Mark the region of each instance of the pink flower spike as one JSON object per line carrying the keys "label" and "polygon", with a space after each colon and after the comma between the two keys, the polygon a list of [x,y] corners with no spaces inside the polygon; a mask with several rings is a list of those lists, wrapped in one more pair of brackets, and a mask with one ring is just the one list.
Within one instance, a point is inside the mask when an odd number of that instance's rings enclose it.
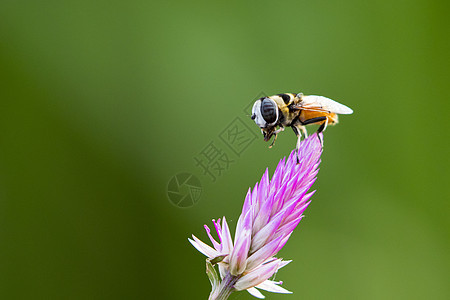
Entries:
{"label": "pink flower spike", "polygon": [[[288,157],[280,160],[271,180],[267,168],[260,181],[255,184],[254,188],[248,190],[235,230],[234,243],[225,217],[213,222],[218,235],[218,241],[213,238],[209,228],[205,224],[205,229],[213,247],[207,245],[194,236],[189,240],[196,249],[208,257],[207,262],[208,275],[215,283],[210,299],[226,299],[223,295],[228,295],[235,291],[246,290],[254,296],[260,298],[265,298],[258,289],[279,293],[292,293],[280,286],[281,282],[269,281],[273,274],[290,262],[279,259],[275,256],[285,245],[303,217],[303,213],[311,203],[311,198],[314,192],[308,192],[316,179],[322,151],[322,147],[316,133],[300,143],[298,154],[301,163],[297,164],[297,154],[293,150]],[[220,272],[214,272],[216,263]]]}

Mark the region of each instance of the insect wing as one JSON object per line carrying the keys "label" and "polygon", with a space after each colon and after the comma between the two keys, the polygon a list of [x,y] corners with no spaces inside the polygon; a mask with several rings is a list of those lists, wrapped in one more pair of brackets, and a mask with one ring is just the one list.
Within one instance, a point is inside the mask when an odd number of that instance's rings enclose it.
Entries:
{"label": "insect wing", "polygon": [[298,104],[304,109],[316,110],[321,111],[327,111],[332,113],[343,114],[352,114],[353,110],[346,106],[328,98],[322,96],[310,95],[308,96],[303,96],[302,101]]}

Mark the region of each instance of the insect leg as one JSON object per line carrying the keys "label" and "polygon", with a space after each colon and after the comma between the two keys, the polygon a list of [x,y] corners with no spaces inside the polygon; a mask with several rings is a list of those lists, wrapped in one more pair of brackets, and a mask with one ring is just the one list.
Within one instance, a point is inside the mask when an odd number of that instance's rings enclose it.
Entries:
{"label": "insect leg", "polygon": [[[302,136],[300,132],[298,127],[294,125],[293,127],[292,125],[292,128],[297,137],[296,152],[297,160],[297,164],[299,164],[298,149],[299,151],[300,146],[301,136]],[[304,126],[300,127],[301,128]],[[303,129],[302,130],[303,132]]]}
{"label": "insect leg", "polygon": [[271,149],[274,144],[277,137],[277,134],[280,132],[284,131],[284,127],[281,127],[275,131],[274,131],[273,135],[274,133],[274,138],[270,146],[269,145],[269,149],[270,147]]}
{"label": "insect leg", "polygon": [[284,131],[285,128],[283,127],[281,127],[274,132],[276,134],[278,134],[280,132]]}
{"label": "insect leg", "polygon": [[317,135],[322,146],[323,148],[323,138],[321,138],[320,133],[324,131],[325,131],[326,128],[328,123],[328,119],[326,118],[325,122],[321,124],[317,131]]}
{"label": "insect leg", "polygon": [[317,123],[324,121],[320,126],[317,131],[318,137],[320,142],[323,148],[323,140],[320,136],[320,133],[324,131],[326,129],[328,122],[328,118],[325,116],[321,116],[323,117],[318,117],[306,120],[301,122],[303,124],[301,125],[306,125],[310,124]]}
{"label": "insect leg", "polygon": [[302,132],[303,135],[305,139],[309,137],[308,136],[307,132],[306,127],[302,126],[300,127],[299,127]]}
{"label": "insect leg", "polygon": [[325,131],[326,128],[328,123],[328,119],[326,119],[324,123],[321,124],[317,131],[317,133],[321,133],[321,132]]}
{"label": "insect leg", "polygon": [[272,148],[277,138],[277,133],[274,133],[274,138],[272,142],[269,146],[269,148]]}

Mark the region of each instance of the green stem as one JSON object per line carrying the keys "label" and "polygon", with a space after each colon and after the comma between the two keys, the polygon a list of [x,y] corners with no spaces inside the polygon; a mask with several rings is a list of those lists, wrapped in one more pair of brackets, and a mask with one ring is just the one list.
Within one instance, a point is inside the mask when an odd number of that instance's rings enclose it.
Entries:
{"label": "green stem", "polygon": [[217,289],[218,290],[212,291],[212,292],[209,297],[209,300],[224,300],[228,299],[228,298],[234,290],[234,285],[239,278],[240,277],[234,276],[232,276],[229,272],[222,281]]}

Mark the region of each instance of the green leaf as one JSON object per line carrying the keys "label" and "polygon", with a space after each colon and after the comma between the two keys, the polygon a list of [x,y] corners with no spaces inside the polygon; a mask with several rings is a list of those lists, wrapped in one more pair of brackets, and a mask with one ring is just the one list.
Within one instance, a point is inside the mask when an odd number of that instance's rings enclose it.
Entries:
{"label": "green leaf", "polygon": [[212,287],[212,293],[217,289],[220,283],[220,278],[216,270],[213,265],[209,260],[210,259],[206,259],[206,273],[208,277]]}

